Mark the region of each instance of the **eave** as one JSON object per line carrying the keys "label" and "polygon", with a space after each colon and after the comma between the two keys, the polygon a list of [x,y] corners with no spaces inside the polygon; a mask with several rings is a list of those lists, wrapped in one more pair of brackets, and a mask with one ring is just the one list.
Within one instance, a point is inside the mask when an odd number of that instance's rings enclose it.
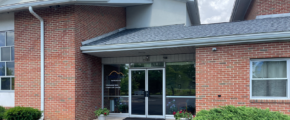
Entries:
{"label": "eave", "polygon": [[147,42],[133,43],[121,44],[103,45],[87,46],[83,46],[80,48],[83,54],[84,53],[105,52],[123,51],[134,50],[142,50],[151,49],[166,48],[183,47],[192,46],[196,47],[209,46],[221,45],[238,44],[252,43],[267,42],[285,41],[289,41],[290,39],[290,32],[274,32],[272,33],[268,33],[252,34],[242,35],[224,36],[216,37],[200,38],[190,39],[170,40],[163,41]]}

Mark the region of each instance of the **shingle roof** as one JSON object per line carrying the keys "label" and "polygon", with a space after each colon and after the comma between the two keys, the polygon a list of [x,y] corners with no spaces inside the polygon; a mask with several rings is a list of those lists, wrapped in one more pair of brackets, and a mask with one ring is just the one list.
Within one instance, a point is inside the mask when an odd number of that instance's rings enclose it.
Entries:
{"label": "shingle roof", "polygon": [[281,18],[277,18],[259,19],[237,22],[221,23],[217,24],[213,24],[194,26],[175,25],[156,27],[143,28],[133,29],[128,29],[114,34],[100,39],[96,39],[96,40],[85,45],[85,46],[98,45],[110,45],[115,44],[134,43],[145,42],[156,41],[169,40],[184,39],[195,38],[212,37],[223,36],[236,35],[251,34],[260,33],[279,32],[290,31],[290,17],[285,17]]}

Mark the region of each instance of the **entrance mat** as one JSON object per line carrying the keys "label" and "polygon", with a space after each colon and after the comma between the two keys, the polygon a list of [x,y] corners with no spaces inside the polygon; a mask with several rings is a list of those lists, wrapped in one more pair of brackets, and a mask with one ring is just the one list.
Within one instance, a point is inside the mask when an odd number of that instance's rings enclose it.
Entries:
{"label": "entrance mat", "polygon": [[123,119],[124,120],[164,120],[166,119],[154,118],[128,118],[130,117]]}

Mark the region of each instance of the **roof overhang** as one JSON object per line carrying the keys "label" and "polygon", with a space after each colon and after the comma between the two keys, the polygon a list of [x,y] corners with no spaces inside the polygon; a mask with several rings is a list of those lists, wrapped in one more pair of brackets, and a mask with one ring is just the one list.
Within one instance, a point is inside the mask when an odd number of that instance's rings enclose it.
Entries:
{"label": "roof overhang", "polygon": [[242,21],[245,20],[245,17],[250,6],[252,2],[252,0],[236,0],[235,3],[232,14],[230,20],[230,22],[238,21]]}
{"label": "roof overhang", "polygon": [[36,8],[41,7],[51,6],[56,5],[68,5],[72,4],[81,5],[87,5],[106,6],[111,6],[122,7],[138,5],[148,4],[152,4],[153,2],[153,0],[40,0],[42,1],[38,0],[36,1],[26,2],[11,4],[3,5],[1,6],[0,4],[0,13],[7,12],[19,11],[20,10],[28,9],[29,6],[32,6]]}
{"label": "roof overhang", "polygon": [[290,32],[274,32],[272,33],[267,33],[253,34],[241,35],[225,36],[215,37],[201,38],[187,39],[175,40],[171,40],[152,42],[131,43],[123,44],[102,45],[88,46],[83,46],[80,48],[82,52],[82,53],[86,53],[107,52],[127,51],[136,50],[142,50],[155,49],[166,48],[185,47],[192,46],[197,47],[208,46],[223,45],[236,44],[251,43],[279,41],[289,41],[290,39]]}

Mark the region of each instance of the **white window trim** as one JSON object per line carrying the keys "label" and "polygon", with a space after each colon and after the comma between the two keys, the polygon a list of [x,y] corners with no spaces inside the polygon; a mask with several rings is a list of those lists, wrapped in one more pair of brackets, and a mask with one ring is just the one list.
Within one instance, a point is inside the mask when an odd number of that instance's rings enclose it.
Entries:
{"label": "white window trim", "polygon": [[[290,70],[290,58],[273,58],[271,59],[251,59],[250,62],[250,99],[253,100],[289,100],[290,98],[290,94],[289,90],[290,84],[289,80],[290,76],[289,72],[290,74],[289,68]],[[286,79],[287,81],[287,86],[286,97],[261,97],[263,96],[259,97],[253,97],[252,94],[252,64],[253,62],[257,62],[258,61],[286,61],[286,66],[287,66],[286,68],[287,78],[271,78],[269,79],[284,80]],[[267,80],[268,78],[255,78],[255,80]]]}

